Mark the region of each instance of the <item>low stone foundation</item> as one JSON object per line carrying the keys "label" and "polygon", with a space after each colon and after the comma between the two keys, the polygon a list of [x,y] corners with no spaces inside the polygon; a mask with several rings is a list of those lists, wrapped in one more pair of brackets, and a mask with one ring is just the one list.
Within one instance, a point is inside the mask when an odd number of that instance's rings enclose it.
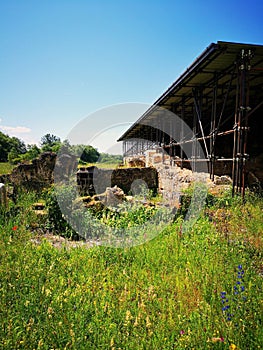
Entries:
{"label": "low stone foundation", "polygon": [[156,168],[118,168],[113,170],[111,169],[100,169],[96,167],[91,167],[84,169],[77,171],[77,183],[80,195],[93,195],[97,193],[103,193],[107,187],[111,187],[118,186],[127,194],[131,192],[136,192],[140,186],[145,185],[150,191],[156,192],[158,188],[158,174]]}
{"label": "low stone foundation", "polygon": [[[148,189],[152,191],[161,193],[172,201],[177,198],[180,191],[194,181],[198,181],[210,183],[208,171],[208,163],[200,162],[196,162],[197,172],[191,172],[191,164],[188,160],[173,159],[160,148],[155,150],[148,150],[145,156],[135,157],[136,161],[132,164],[146,165],[146,167],[138,167],[107,169],[100,169],[96,167],[83,168],[77,171],[77,186],[81,195],[92,195],[104,192],[107,187],[119,186],[127,194],[139,192],[139,188],[144,185]],[[28,190],[35,190],[40,191],[44,188],[50,186],[54,181],[54,168],[56,163],[57,174],[60,174],[62,180],[76,173],[76,157],[64,154],[56,161],[57,157],[55,153],[48,152],[43,154],[37,159],[33,160],[31,164],[20,164],[13,170],[11,174],[0,176],[0,182],[6,184],[10,183],[16,188],[24,188]],[[263,177],[263,154],[247,162],[247,183],[251,188],[262,189]],[[215,167],[215,174],[218,176],[226,175],[231,177],[232,167],[232,162],[221,160],[216,162]],[[126,162],[132,162],[132,158],[126,158]]]}

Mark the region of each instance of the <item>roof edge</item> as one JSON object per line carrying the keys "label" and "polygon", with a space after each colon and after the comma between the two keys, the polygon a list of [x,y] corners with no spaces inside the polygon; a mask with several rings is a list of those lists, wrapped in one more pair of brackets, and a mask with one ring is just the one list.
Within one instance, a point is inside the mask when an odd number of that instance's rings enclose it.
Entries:
{"label": "roof edge", "polygon": [[211,43],[194,61],[178,78],[175,82],[173,82],[167,90],[153,103],[151,107],[149,107],[139,119],[117,140],[117,142],[122,141],[129,132],[133,127],[146,117],[150,112],[154,111],[163,99],[172,92],[172,91],[184,78],[194,70],[195,70],[197,66],[201,64],[207,57],[209,55],[213,52],[219,48],[219,41],[218,43]]}

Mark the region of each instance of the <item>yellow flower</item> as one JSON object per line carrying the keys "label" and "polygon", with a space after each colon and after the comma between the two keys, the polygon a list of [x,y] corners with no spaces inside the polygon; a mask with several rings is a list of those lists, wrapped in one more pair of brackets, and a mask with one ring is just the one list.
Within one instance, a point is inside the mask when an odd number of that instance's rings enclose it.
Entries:
{"label": "yellow flower", "polygon": [[110,343],[110,344],[111,349],[114,345],[114,338],[112,336]]}
{"label": "yellow flower", "polygon": [[129,321],[132,317],[131,313],[128,309],[126,312],[126,318],[125,316],[126,321]]}
{"label": "yellow flower", "polygon": [[146,326],[147,328],[151,327],[152,324],[151,324],[149,316],[147,314],[146,321]]}
{"label": "yellow flower", "polygon": [[229,348],[231,350],[238,350],[237,346],[235,344],[231,344]]}

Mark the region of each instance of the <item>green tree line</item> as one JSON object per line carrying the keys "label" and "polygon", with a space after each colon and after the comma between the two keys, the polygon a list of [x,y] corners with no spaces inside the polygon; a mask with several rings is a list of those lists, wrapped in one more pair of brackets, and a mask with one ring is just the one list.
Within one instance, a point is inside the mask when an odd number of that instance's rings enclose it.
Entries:
{"label": "green tree line", "polygon": [[72,145],[66,140],[62,142],[58,136],[48,133],[41,138],[39,146],[35,144],[31,145],[26,145],[23,141],[16,137],[11,137],[1,132],[0,133],[0,162],[8,162],[12,164],[16,164],[25,162],[29,162],[44,152],[53,152],[57,153],[61,147],[73,154],[79,157],[79,162],[83,164],[90,163],[94,163],[98,161],[104,163],[114,163],[122,161],[122,155],[113,155],[105,153],[99,153],[98,150],[90,145]]}

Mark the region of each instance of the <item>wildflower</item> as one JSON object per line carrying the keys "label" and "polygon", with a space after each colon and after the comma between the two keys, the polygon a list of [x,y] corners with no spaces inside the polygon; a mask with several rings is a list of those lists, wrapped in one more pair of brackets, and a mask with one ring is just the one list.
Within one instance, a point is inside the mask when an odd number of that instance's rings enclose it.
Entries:
{"label": "wildflower", "polygon": [[[226,298],[226,292],[221,292],[221,298],[224,299]],[[224,302],[224,300],[221,301]]]}
{"label": "wildflower", "polygon": [[180,335],[184,335],[185,333],[185,331],[184,330],[180,330]]}
{"label": "wildflower", "polygon": [[[234,319],[238,317],[235,313],[236,312],[240,313],[242,308],[242,307],[241,303],[246,301],[246,297],[242,296],[241,297],[241,293],[245,291],[245,286],[243,285],[244,281],[243,279],[244,271],[242,265],[238,265],[238,269],[237,274],[238,281],[236,283],[233,287],[233,297],[228,298],[228,297],[225,292],[221,292],[221,301],[223,305],[222,310],[224,316],[227,322],[228,321],[237,321]],[[236,311],[233,313],[229,313],[231,312]],[[230,303],[229,305],[229,301],[230,299]]]}
{"label": "wildflower", "polygon": [[126,313],[126,318],[125,316],[126,321],[129,321],[132,317],[130,310],[127,310]]}
{"label": "wildflower", "polygon": [[222,337],[214,337],[210,340],[215,343],[216,342],[224,342],[224,338]]}
{"label": "wildflower", "polygon": [[146,321],[146,326],[147,328],[151,327],[152,324],[151,324],[149,316],[147,314]]}
{"label": "wildflower", "polygon": [[237,346],[235,344],[231,344],[229,348],[231,350],[237,350]]}
{"label": "wildflower", "polygon": [[12,229],[14,231],[16,231],[18,228],[18,226],[13,226]]}

